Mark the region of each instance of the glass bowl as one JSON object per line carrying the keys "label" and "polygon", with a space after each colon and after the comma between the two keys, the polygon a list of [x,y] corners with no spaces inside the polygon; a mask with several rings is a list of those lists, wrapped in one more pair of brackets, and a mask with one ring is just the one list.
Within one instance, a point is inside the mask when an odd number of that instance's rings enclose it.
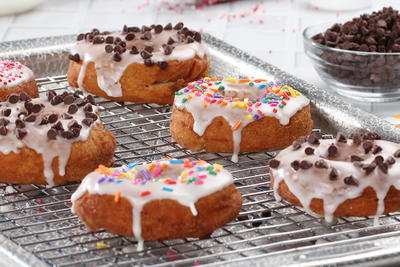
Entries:
{"label": "glass bowl", "polygon": [[305,53],[309,56],[315,69],[322,79],[332,89],[340,95],[360,101],[377,102],[384,102],[400,100],[400,53],[363,52],[334,48],[317,43],[311,38],[316,34],[324,32],[335,23],[327,23],[311,26],[306,28],[303,33],[303,37]]}

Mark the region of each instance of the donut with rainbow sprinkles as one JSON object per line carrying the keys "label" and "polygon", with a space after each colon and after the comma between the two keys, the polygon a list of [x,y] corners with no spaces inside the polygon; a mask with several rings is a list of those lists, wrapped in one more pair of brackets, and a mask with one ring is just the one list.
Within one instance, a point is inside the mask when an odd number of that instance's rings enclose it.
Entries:
{"label": "donut with rainbow sprinkles", "polygon": [[264,79],[257,79],[240,76],[239,78],[208,77],[191,83],[176,93],[170,123],[171,136],[183,147],[195,151],[199,151],[203,149],[207,152],[213,153],[224,152],[233,153],[232,160],[237,162],[239,152],[254,152],[280,149],[286,147],[298,138],[311,133],[313,123],[310,112],[310,101],[302,94],[288,85],[268,81]]}

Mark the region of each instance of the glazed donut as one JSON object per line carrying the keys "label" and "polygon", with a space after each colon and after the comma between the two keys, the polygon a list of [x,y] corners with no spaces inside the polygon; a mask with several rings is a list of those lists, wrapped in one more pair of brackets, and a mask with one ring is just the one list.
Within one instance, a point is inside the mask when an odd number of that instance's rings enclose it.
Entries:
{"label": "glazed donut", "polygon": [[143,248],[143,241],[165,240],[189,237],[196,238],[207,237],[215,230],[235,218],[240,210],[242,202],[241,196],[233,184],[233,179],[230,173],[217,164],[212,165],[202,161],[196,161],[172,159],[165,159],[144,164],[133,163],[117,168],[107,168],[101,166],[86,177],[71,198],[73,204],[72,211],[77,214],[91,231],[102,228],[116,234],[134,237],[139,241],[139,249]]}
{"label": "glazed donut", "polygon": [[17,94],[24,93],[28,96],[32,98],[39,97],[38,87],[35,81],[33,72],[27,67],[18,62],[14,62],[7,59],[0,59],[0,101],[6,101],[9,95],[13,94]]}
{"label": "glazed donut", "polygon": [[164,27],[160,25],[145,26],[141,28],[124,26],[122,32],[115,34],[107,32],[99,32],[96,28],[89,33],[77,35],[77,43],[71,50],[69,69],[67,75],[70,85],[83,89],[90,93],[109,99],[121,101],[128,101],[139,103],[173,104],[174,92],[182,88],[186,83],[205,76],[208,72],[208,60],[201,39],[200,33],[188,29],[180,22],[173,27],[170,23]]}
{"label": "glazed donut", "polygon": [[389,141],[379,140],[379,136],[370,132],[352,134],[349,139],[339,133],[336,139],[321,139],[320,133],[313,133],[307,138],[300,138],[289,147],[281,151],[270,163],[270,173],[275,195],[277,200],[283,199],[297,206],[301,206],[308,212],[313,211],[324,216],[329,223],[334,217],[357,216],[368,216],[384,214],[400,210],[400,145]]}
{"label": "glazed donut", "polygon": [[115,141],[110,132],[104,129],[97,115],[97,108],[91,95],[82,99],[78,93],[70,93],[64,92],[58,95],[53,91],[47,91],[47,97],[31,99],[23,93],[10,95],[7,102],[1,103],[0,112],[0,166],[0,182],[12,184],[46,184],[51,186],[81,179],[96,168],[100,164],[111,166],[113,162],[113,155],[115,148]]}
{"label": "glazed donut", "polygon": [[310,134],[312,127],[309,100],[297,91],[287,85],[270,83],[260,79],[250,79],[243,77],[239,79],[229,78],[225,79],[219,78],[206,78],[191,83],[176,94],[170,124],[171,136],[183,147],[194,151],[198,151],[204,148],[207,152],[233,152],[232,161],[238,161],[238,152],[253,152],[278,149],[287,146],[300,136]]}

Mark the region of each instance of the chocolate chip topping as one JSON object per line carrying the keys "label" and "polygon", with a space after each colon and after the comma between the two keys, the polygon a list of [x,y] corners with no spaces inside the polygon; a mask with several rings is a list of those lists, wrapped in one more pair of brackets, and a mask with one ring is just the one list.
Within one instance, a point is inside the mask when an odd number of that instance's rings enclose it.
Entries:
{"label": "chocolate chip topping", "polygon": [[373,162],[369,164],[362,167],[362,168],[365,172],[366,175],[368,175],[373,172],[376,167],[376,163],[374,162]]}
{"label": "chocolate chip topping", "polygon": [[131,54],[139,54],[139,51],[136,46],[132,46],[130,53]]}
{"label": "chocolate chip topping", "polygon": [[10,121],[8,119],[2,118],[0,120],[0,125],[3,126],[7,126],[8,125]]}
{"label": "chocolate chip topping", "polygon": [[314,132],[308,137],[308,143],[316,145],[320,144],[319,140],[321,137],[320,133]]}
{"label": "chocolate chip topping", "polygon": [[105,40],[105,43],[109,44],[113,44],[114,42],[114,37],[112,36],[107,36]]}
{"label": "chocolate chip topping", "polygon": [[122,58],[120,54],[118,53],[114,53],[113,58],[114,61],[118,62],[122,60]]}
{"label": "chocolate chip topping", "polygon": [[75,104],[73,104],[68,107],[68,111],[66,111],[70,114],[75,114],[78,110],[78,106]]}
{"label": "chocolate chip topping", "polygon": [[2,115],[6,117],[10,116],[11,112],[11,109],[6,109],[2,111]]}
{"label": "chocolate chip topping", "polygon": [[94,121],[92,121],[94,120],[90,118],[86,118],[82,120],[82,123],[87,126],[89,127]]}
{"label": "chocolate chip topping", "polygon": [[298,150],[301,146],[301,145],[298,141],[294,141],[292,145],[294,151]]}
{"label": "chocolate chip topping", "polygon": [[302,160],[300,163],[300,168],[305,170],[310,168],[314,165],[312,163],[306,160]]}
{"label": "chocolate chip topping", "polygon": [[5,136],[6,136],[8,131],[6,127],[5,126],[1,126],[0,129],[0,135]]}
{"label": "chocolate chip topping", "polygon": [[367,141],[365,142],[364,142],[362,146],[363,146],[364,150],[364,151],[367,155],[371,150],[373,146],[373,142],[371,141]]}
{"label": "chocolate chip topping", "polygon": [[109,53],[113,52],[114,49],[112,45],[107,45],[105,46],[105,50],[108,54]]}
{"label": "chocolate chip topping", "polygon": [[77,36],[77,41],[80,41],[84,39],[85,38],[85,34],[82,33]]}
{"label": "chocolate chip topping", "polygon": [[180,22],[178,23],[174,26],[175,31],[176,30],[181,30],[183,28],[184,24],[182,22]]}
{"label": "chocolate chip topping", "polygon": [[78,53],[77,53],[73,55],[71,53],[68,57],[69,59],[77,63],[81,62],[80,61],[80,57]]}
{"label": "chocolate chip topping", "polygon": [[394,153],[394,157],[399,158],[400,158],[400,149],[399,149]]}
{"label": "chocolate chip topping", "polygon": [[304,151],[306,155],[310,155],[314,154],[314,148],[310,147],[306,147]]}
{"label": "chocolate chip topping", "polygon": [[30,97],[25,93],[23,92],[19,94],[19,100],[21,101],[25,101],[30,100]]}
{"label": "chocolate chip topping", "polygon": [[156,25],[154,28],[155,33],[157,33],[157,34],[162,32],[163,30],[163,26],[161,25]]}
{"label": "chocolate chip topping", "polygon": [[141,57],[144,59],[148,59],[152,57],[152,54],[145,50],[144,50],[140,52]]}
{"label": "chocolate chip topping", "polygon": [[360,145],[362,140],[361,141],[361,136],[358,134],[353,134],[351,137],[352,141],[353,139],[353,144],[358,145]]}
{"label": "chocolate chip topping", "polygon": [[317,168],[324,169],[328,169],[328,165],[325,160],[321,159],[319,160],[317,160],[314,164],[315,167]]}
{"label": "chocolate chip topping", "polygon": [[149,67],[150,67],[154,65],[154,62],[150,59],[145,59],[144,62],[145,65]]}
{"label": "chocolate chip topping", "polygon": [[152,36],[152,34],[148,31],[144,32],[144,33],[141,37],[140,39],[145,40],[151,40]]}
{"label": "chocolate chip topping", "polygon": [[53,97],[50,102],[52,105],[57,105],[63,102],[63,99],[58,95],[57,95]]}
{"label": "chocolate chip topping", "polygon": [[390,156],[386,159],[385,163],[387,163],[388,165],[392,165],[397,161],[391,156]]}
{"label": "chocolate chip topping", "polygon": [[171,45],[175,43],[175,40],[171,37],[170,36],[167,42],[168,45]]}
{"label": "chocolate chip topping", "polygon": [[279,167],[280,163],[281,162],[275,159],[271,159],[273,160],[270,160],[269,165],[270,167],[275,169]]}
{"label": "chocolate chip topping", "polygon": [[55,129],[51,128],[50,128],[47,133],[47,135],[48,139],[52,140],[56,140],[57,138],[57,131]]}
{"label": "chocolate chip topping", "polygon": [[344,178],[344,183],[348,185],[354,186],[358,186],[359,184],[358,180],[356,179],[351,175],[349,176]]}
{"label": "chocolate chip topping", "polygon": [[164,54],[166,55],[170,55],[172,53],[173,49],[173,47],[168,45],[164,47]]}
{"label": "chocolate chip topping", "polygon": [[25,129],[17,129],[17,130],[16,134],[17,138],[21,140],[22,139],[26,136],[27,132]]}
{"label": "chocolate chip topping", "polygon": [[372,153],[375,154],[376,154],[382,151],[382,147],[378,146],[379,145],[374,145],[372,149]]}
{"label": "chocolate chip topping", "polygon": [[347,139],[346,138],[342,133],[338,133],[337,138],[336,136],[336,141],[342,143],[347,143]]}
{"label": "chocolate chip topping", "polygon": [[169,23],[164,27],[164,30],[168,31],[173,29],[172,25],[173,24]]}
{"label": "chocolate chip topping", "polygon": [[25,123],[20,119],[16,119],[15,122],[16,128],[25,128]]}
{"label": "chocolate chip topping", "polygon": [[12,95],[9,95],[7,100],[8,100],[9,103],[14,104],[18,102],[19,100],[19,96],[15,94],[10,94]]}
{"label": "chocolate chip topping", "polygon": [[332,157],[336,155],[338,152],[338,150],[336,146],[332,143],[329,147],[328,150],[328,157]]}
{"label": "chocolate chip topping", "polygon": [[379,170],[383,172],[385,174],[389,173],[388,172],[388,165],[386,163],[382,162],[383,163],[379,163],[378,166]]}
{"label": "chocolate chip topping", "polygon": [[157,62],[157,64],[160,68],[161,69],[163,70],[167,68],[168,67],[168,63],[164,61],[160,62]]}
{"label": "chocolate chip topping", "polygon": [[294,161],[290,164],[293,169],[297,171],[300,167],[300,162],[297,160]]}
{"label": "chocolate chip topping", "polygon": [[36,120],[36,116],[32,114],[28,116],[23,120],[26,122],[35,122]]}
{"label": "chocolate chip topping", "polygon": [[126,41],[131,41],[135,39],[135,34],[134,33],[130,33],[126,35],[125,38]]}
{"label": "chocolate chip topping", "polygon": [[363,161],[364,159],[356,155],[351,155],[350,159],[352,163],[353,162],[358,161]]}
{"label": "chocolate chip topping", "polygon": [[74,135],[72,131],[62,131],[61,134],[62,137],[66,139],[70,139],[74,138]]}
{"label": "chocolate chip topping", "polygon": [[332,168],[330,173],[329,175],[329,179],[332,181],[337,180],[338,177],[338,173],[336,169],[334,168]]}
{"label": "chocolate chip topping", "polygon": [[51,123],[55,123],[58,119],[58,115],[56,114],[52,114],[48,116],[48,122]]}
{"label": "chocolate chip topping", "polygon": [[104,37],[98,36],[96,36],[93,40],[93,44],[101,44],[105,42],[105,41]]}
{"label": "chocolate chip topping", "polygon": [[98,120],[96,119],[98,118],[96,114],[91,112],[85,112],[85,116],[86,118],[90,118],[94,120]]}

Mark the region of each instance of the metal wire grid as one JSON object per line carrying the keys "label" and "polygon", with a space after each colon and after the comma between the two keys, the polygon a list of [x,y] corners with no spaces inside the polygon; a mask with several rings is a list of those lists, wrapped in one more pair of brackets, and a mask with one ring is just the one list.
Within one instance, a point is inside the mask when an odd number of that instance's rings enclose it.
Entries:
{"label": "metal wire grid", "polygon": [[[345,244],[379,236],[391,236],[400,234],[400,212],[381,217],[381,226],[374,226],[372,218],[339,218],[335,225],[327,225],[320,217],[306,214],[301,210],[284,202],[275,202],[268,174],[268,162],[277,152],[249,153],[240,155],[239,163],[231,163],[229,154],[209,154],[202,152],[193,153],[181,148],[171,139],[168,128],[170,110],[169,106],[127,104],[101,99],[96,99],[101,107],[101,117],[106,127],[113,132],[117,139],[118,144],[115,156],[117,166],[132,161],[147,161],[165,157],[201,159],[214,163],[222,164],[234,174],[236,186],[243,196],[243,207],[237,219],[213,233],[212,237],[203,240],[193,239],[183,239],[160,242],[145,242],[146,248],[143,252],[136,252],[136,241],[101,231],[90,234],[76,216],[70,212],[70,197],[77,187],[78,183],[48,188],[36,185],[10,186],[2,185],[3,196],[0,200],[0,227],[1,233],[33,255],[50,265],[62,266],[81,265],[93,266],[110,265],[128,265],[132,264],[162,266],[174,264],[178,266],[211,265],[286,253],[297,248],[328,246],[339,244]],[[50,89],[57,90],[69,89],[65,76],[38,79],[42,92]],[[325,133],[324,138],[333,138]]]}

